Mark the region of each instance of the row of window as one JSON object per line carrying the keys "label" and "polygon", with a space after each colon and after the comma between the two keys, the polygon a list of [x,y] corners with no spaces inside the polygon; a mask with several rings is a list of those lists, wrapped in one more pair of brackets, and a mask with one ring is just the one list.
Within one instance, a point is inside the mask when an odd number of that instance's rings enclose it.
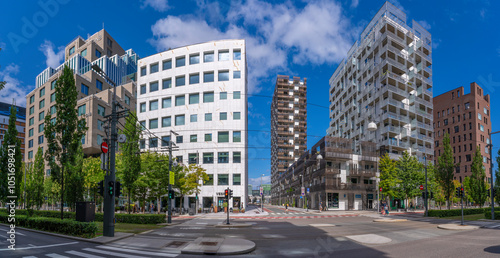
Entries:
{"label": "row of window", "polygon": [[[203,92],[203,103],[210,103],[214,102],[214,92]],[[200,93],[193,93],[189,95],[189,104],[200,104]],[[175,106],[182,106],[186,104],[186,99],[184,94],[175,96]],[[162,98],[162,109],[172,107],[172,97]],[[159,110],[159,101],[157,99],[149,101],[149,111]],[[146,102],[142,102],[139,106],[140,113],[147,112],[147,107]],[[238,91],[233,92],[233,99],[240,99],[241,97],[239,90]],[[222,100],[227,100],[227,92],[221,92],[219,99]]]}
{"label": "row of window", "polygon": [[[442,116],[443,118],[445,115],[445,110],[440,111],[442,112],[437,112],[437,116],[438,118]],[[470,103],[468,102],[464,104],[465,110],[468,110],[470,107]],[[489,112],[487,108],[485,106],[483,109],[484,114],[487,115],[489,114]],[[456,113],[455,112],[455,107],[452,107],[451,110],[452,114]],[[446,115],[448,115],[450,114],[450,110],[449,107],[446,111]],[[457,105],[457,112],[460,112],[460,105]],[[480,109],[480,106],[478,102],[477,104],[477,108]],[[465,118],[465,113],[464,115],[464,120]],[[479,112],[478,114],[480,114]]]}
{"label": "row of window", "polygon": [[[218,174],[217,177],[217,184],[215,185],[229,185],[229,174]],[[233,176],[233,180],[232,185],[241,185],[241,174],[232,174]],[[212,174],[207,174],[208,176],[208,180],[203,184],[206,186],[210,186],[214,185],[214,175]]]}
{"label": "row of window", "polygon": [[[230,50],[218,50],[218,61],[230,61]],[[214,51],[208,51],[203,53],[203,63],[215,62],[215,55]],[[189,65],[200,64],[200,53],[194,53],[189,55]],[[182,67],[186,65],[186,56],[182,55],[175,58],[175,67]],[[172,59],[167,59],[162,61],[162,70],[167,70],[172,68]],[[151,74],[155,73],[159,71],[159,62],[157,62],[149,65],[149,73]],[[241,60],[241,49],[233,49],[233,60]],[[143,66],[140,70],[140,75],[143,76],[147,75],[147,66]]]}
{"label": "row of window", "polygon": [[[175,87],[186,86],[186,75],[175,76]],[[214,82],[214,70],[209,72],[203,72],[203,82],[205,83]],[[218,81],[229,81],[230,78],[228,69],[223,71],[218,71]],[[191,85],[200,83],[200,75],[198,72],[193,74],[189,74],[189,84]],[[172,88],[172,78],[166,78],[162,80],[162,89],[167,89]],[[149,92],[155,92],[159,90],[159,81],[154,81],[149,83]],[[241,71],[233,71],[233,79],[241,79]],[[145,83],[140,86],[140,94],[144,94],[147,93],[147,88]]]}
{"label": "row of window", "polygon": [[[161,147],[167,147],[170,141],[170,136],[164,136],[160,139],[156,138],[149,138],[149,148],[155,148],[159,147],[159,141],[161,141]],[[218,143],[228,143],[230,138],[229,131],[221,131],[217,133],[218,139]],[[242,138],[241,131],[233,131],[233,138],[232,142],[236,143],[237,142],[241,142]],[[207,142],[212,142],[212,133],[205,133],[202,141]],[[198,142],[198,134],[190,134],[189,137],[189,142],[193,143]],[[184,139],[182,135],[178,135],[175,142],[178,144],[184,143]],[[141,139],[140,142],[140,149],[146,149],[146,139]]]}

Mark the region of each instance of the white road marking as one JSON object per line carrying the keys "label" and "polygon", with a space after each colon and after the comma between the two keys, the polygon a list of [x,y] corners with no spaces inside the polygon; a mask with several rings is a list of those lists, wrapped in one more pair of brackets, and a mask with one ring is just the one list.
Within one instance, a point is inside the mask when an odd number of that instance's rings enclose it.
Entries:
{"label": "white road marking", "polygon": [[[15,234],[18,235],[26,236],[26,235],[18,231],[17,230]],[[0,230],[7,232],[11,229],[8,230],[3,228],[2,228],[0,228]]]}
{"label": "white road marking", "polygon": [[52,254],[48,254],[44,255],[52,258],[69,258],[69,257],[53,253]]}
{"label": "white road marking", "polygon": [[25,256],[22,258],[38,258],[35,256]]}
{"label": "white road marking", "polygon": [[76,251],[67,251],[65,252],[76,256],[78,256],[88,258],[103,258],[102,256],[98,256],[90,254],[80,252]]}
{"label": "white road marking", "polygon": [[[75,244],[80,243],[78,242],[71,242],[67,243],[63,243],[50,245],[42,246],[25,247],[23,248],[16,248],[16,250],[21,250],[32,249],[36,249],[52,247],[59,246]],[[0,249],[0,251],[9,251],[12,249]]]}
{"label": "white road marking", "polygon": [[82,250],[87,251],[98,253],[112,256],[116,256],[126,258],[135,258],[138,256],[134,255],[131,255],[119,253],[107,251],[94,249],[92,248],[85,248]]}
{"label": "white road marking", "polygon": [[143,254],[156,256],[169,257],[175,257],[179,254],[164,253],[158,252],[151,252],[139,250],[133,250],[129,249],[119,248],[108,246],[98,246],[96,247],[110,250],[126,252],[139,254]]}

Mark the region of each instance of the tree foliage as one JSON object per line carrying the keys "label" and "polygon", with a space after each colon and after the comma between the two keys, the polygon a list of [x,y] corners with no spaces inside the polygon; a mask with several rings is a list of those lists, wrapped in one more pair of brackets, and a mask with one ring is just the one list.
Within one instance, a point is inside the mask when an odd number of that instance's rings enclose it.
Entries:
{"label": "tree foliage", "polygon": [[39,147],[36,154],[34,163],[28,171],[26,179],[27,189],[26,188],[27,202],[27,207],[31,208],[35,206],[39,209],[44,202],[44,183],[45,165],[42,152],[41,147]]}
{"label": "tree foliage", "polygon": [[443,153],[438,159],[437,169],[436,177],[443,191],[445,198],[447,202],[448,209],[450,209],[450,198],[454,191],[453,179],[454,177],[454,171],[456,166],[454,163],[452,149],[450,145],[450,139],[449,134],[446,133],[443,139]]}
{"label": "tree foliage", "polygon": [[96,196],[97,198],[97,187],[99,182],[103,180],[105,175],[105,171],[101,169],[101,159],[97,157],[88,157],[83,160],[83,170],[85,178],[84,186],[87,191],[87,196],[95,202],[97,203]]}
{"label": "tree foliage", "polygon": [[[2,148],[0,155],[0,201],[6,201],[8,196],[22,196],[21,188],[20,188],[23,177],[22,164],[21,141],[18,137],[18,132],[16,127],[17,113],[17,109],[13,104],[10,109],[9,122],[7,131],[4,136]],[[14,188],[8,189],[8,182],[11,181],[13,176],[15,180]]]}
{"label": "tree foliage", "polygon": [[200,181],[205,182],[209,180],[208,175],[204,172],[207,171],[200,166],[196,164],[189,164],[188,166],[184,166],[180,169],[176,171],[176,178],[174,186],[178,191],[182,201],[184,196],[199,193],[200,189],[198,188],[201,186]]}
{"label": "tree foliage", "polygon": [[487,193],[488,185],[486,182],[486,177],[485,170],[483,164],[483,160],[479,146],[477,146],[472,162],[471,169],[472,174],[469,179],[470,190],[469,195],[476,205],[483,206],[487,199]]}
{"label": "tree foliage", "polygon": [[421,195],[421,191],[418,186],[425,183],[425,176],[423,172],[423,166],[418,160],[416,156],[411,156],[408,152],[404,151],[402,156],[397,162],[397,174],[400,181],[399,186],[399,190],[402,197],[407,200],[415,197]]}
{"label": "tree foliage", "polygon": [[495,185],[496,193],[494,197],[499,205],[500,205],[500,169],[498,168],[500,163],[500,151],[499,149],[496,159],[497,168],[495,174]]}
{"label": "tree foliage", "polygon": [[380,174],[380,186],[382,189],[382,194],[390,198],[397,198],[399,193],[397,187],[401,181],[398,177],[397,162],[391,159],[387,153],[380,160],[380,166],[379,164]]}

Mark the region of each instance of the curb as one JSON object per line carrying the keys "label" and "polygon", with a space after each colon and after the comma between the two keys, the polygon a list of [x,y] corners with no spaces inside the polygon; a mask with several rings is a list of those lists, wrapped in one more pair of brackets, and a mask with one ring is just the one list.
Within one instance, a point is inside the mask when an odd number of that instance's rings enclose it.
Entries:
{"label": "curb", "polygon": [[238,223],[236,224],[228,224],[230,225],[225,224],[221,224],[215,225],[215,228],[243,228],[252,227],[252,224],[244,223]]}
{"label": "curb", "polygon": [[442,225],[438,225],[437,228],[447,230],[473,230],[478,229],[481,227],[477,226],[466,225],[450,224],[440,224]]}
{"label": "curb", "polygon": [[[194,241],[189,244],[181,250],[181,254],[209,255],[231,255],[246,254],[251,252],[256,249],[256,245],[254,242],[244,239],[227,238],[223,239],[216,239],[212,238],[200,237]],[[208,241],[216,241],[211,246],[202,245]]]}
{"label": "curb", "polygon": [[374,219],[373,222],[380,222],[389,223],[400,222],[404,222],[408,220],[406,219]]}

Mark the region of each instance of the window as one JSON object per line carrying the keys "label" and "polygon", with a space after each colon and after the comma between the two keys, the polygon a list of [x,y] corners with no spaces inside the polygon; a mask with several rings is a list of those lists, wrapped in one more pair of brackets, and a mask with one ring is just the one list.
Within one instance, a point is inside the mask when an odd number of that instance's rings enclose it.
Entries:
{"label": "window", "polygon": [[39,133],[42,133],[44,130],[44,123],[40,124],[39,123],[38,129]]}
{"label": "window", "polygon": [[234,112],[233,115],[233,120],[240,120],[241,118],[241,113],[239,112]]}
{"label": "window", "polygon": [[87,55],[87,49],[83,49],[85,50],[81,51],[81,56],[84,57]]}
{"label": "window", "polygon": [[241,131],[234,131],[233,134],[233,142],[241,142]]}
{"label": "window", "polygon": [[483,110],[485,115],[488,115],[488,111],[485,107]]}
{"label": "window", "polygon": [[183,95],[179,95],[181,96],[176,96],[175,99],[175,106],[180,106],[185,105],[185,96]]}
{"label": "window", "polygon": [[198,104],[199,102],[199,94],[197,93],[193,94],[190,94],[189,97],[189,104]]}
{"label": "window", "polygon": [[103,86],[103,83],[101,81],[97,80],[96,81],[96,88],[100,90],[102,90]]}
{"label": "window", "polygon": [[241,163],[241,152],[233,152],[233,163]]}
{"label": "window", "polygon": [[149,129],[157,129],[158,127],[158,119],[150,119],[149,124]]}
{"label": "window", "polygon": [[176,87],[183,86],[185,85],[185,77],[184,75],[182,76],[176,77]]}
{"label": "window", "polygon": [[158,100],[153,100],[155,101],[150,101],[150,106],[149,104],[150,111],[157,110],[158,110]]}
{"label": "window", "polygon": [[206,113],[205,116],[205,121],[212,121],[212,113]]}
{"label": "window", "polygon": [[176,60],[176,67],[180,67],[185,66],[185,57],[183,56],[179,57],[177,57]]}
{"label": "window", "polygon": [[446,119],[445,118],[444,123],[445,126],[448,125],[448,119]]}
{"label": "window", "polygon": [[140,112],[142,113],[147,111],[146,108],[146,102],[142,103],[140,105]]}
{"label": "window", "polygon": [[124,95],[124,100],[127,105],[130,105],[130,97],[126,95]]}
{"label": "window", "polygon": [[214,82],[214,72],[204,72],[204,80],[205,84],[207,82]]}
{"label": "window", "polygon": [[190,115],[190,122],[193,122],[191,123],[196,122],[197,122],[197,114],[194,114]]}
{"label": "window", "polygon": [[227,112],[221,112],[220,115],[220,120],[227,120]]}
{"label": "window", "polygon": [[34,112],[34,106],[32,106],[29,110],[29,115],[32,115]]}
{"label": "window", "polygon": [[51,115],[56,113],[56,106],[54,105],[50,107],[50,113]]}
{"label": "window", "polygon": [[240,79],[241,77],[241,71],[233,71],[233,79]]}
{"label": "window", "polygon": [[189,84],[198,84],[199,82],[199,73],[195,74],[190,74],[189,79]]}
{"label": "window", "polygon": [[190,142],[197,142],[197,135],[190,135]]}
{"label": "window", "polygon": [[171,125],[171,118],[170,116],[168,117],[163,117],[162,120],[162,127],[170,127]]}
{"label": "window", "polygon": [[140,149],[145,149],[145,139],[141,139],[140,142]]}
{"label": "window", "polygon": [[206,103],[214,102],[214,93],[212,92],[204,92],[203,97],[203,102]]}
{"label": "window", "polygon": [[219,152],[218,155],[218,163],[229,163],[229,152]]}
{"label": "window", "polygon": [[33,146],[33,140],[29,140],[28,148],[32,148]]}
{"label": "window", "polygon": [[141,121],[139,122],[140,124],[142,129],[146,129],[146,121]]}
{"label": "window", "polygon": [[208,176],[208,180],[203,184],[206,185],[213,185],[213,174],[207,174]]}
{"label": "window", "polygon": [[164,60],[162,65],[162,69],[164,70],[171,69],[172,67],[172,60],[170,59],[166,60]]}
{"label": "window", "polygon": [[488,163],[487,160],[486,156],[483,156],[483,163]]}
{"label": "window", "polygon": [[481,120],[482,120],[482,117],[480,113],[478,113],[478,119]]}
{"label": "window", "polygon": [[199,54],[193,54],[192,56],[191,54],[189,59],[190,65],[197,64],[200,62],[200,58]]}
{"label": "window", "polygon": [[105,108],[100,105],[98,105],[97,111],[98,115],[105,116]]}
{"label": "window", "polygon": [[241,98],[240,93],[240,91],[234,91],[233,94],[233,99],[240,99]]}
{"label": "window", "polygon": [[212,153],[203,153],[203,164],[212,164],[214,163],[213,158],[214,154]]}
{"label": "window", "polygon": [[28,159],[32,159],[33,157],[33,151],[29,151],[28,154]]}
{"label": "window", "polygon": [[84,105],[78,107],[78,116],[80,116],[86,114],[86,104],[82,104]]}
{"label": "window", "polygon": [[81,84],[81,92],[86,95],[90,94],[89,93],[89,87],[83,84]]}
{"label": "window", "polygon": [[458,133],[459,131],[459,126],[455,126],[454,129],[455,133]]}
{"label": "window", "polygon": [[469,125],[469,129],[472,130],[472,123],[470,121]]}
{"label": "window", "polygon": [[45,101],[43,98],[38,104],[38,108],[41,109],[45,107]]}
{"label": "window", "polygon": [[154,148],[158,147],[158,139],[156,138],[150,138],[149,148],[150,146],[150,148]]}
{"label": "window", "polygon": [[154,81],[156,82],[151,82],[150,85],[150,92],[153,92],[158,91],[159,87],[158,86],[158,81]]}
{"label": "window", "polygon": [[163,79],[162,82],[162,89],[167,89],[172,87],[172,82],[171,78],[167,78],[169,79]]}
{"label": "window", "polygon": [[227,92],[220,92],[220,100],[224,100],[227,99]]}
{"label": "window", "polygon": [[101,135],[97,135],[97,145],[101,145],[102,141],[103,141],[103,137]]}
{"label": "window", "polygon": [[210,133],[206,134],[205,135],[205,142],[209,142],[212,141],[212,134]]}
{"label": "window", "polygon": [[229,81],[229,71],[219,71],[218,74],[218,81]]}
{"label": "window", "polygon": [[484,126],[482,125],[480,125],[480,129],[483,133],[484,131]]}
{"label": "window", "polygon": [[181,125],[185,125],[185,116],[183,115],[176,115],[175,118],[175,125],[177,126]]}
{"label": "window", "polygon": [[218,53],[218,61],[226,61],[230,60],[230,55],[228,50],[220,50]]}
{"label": "window", "polygon": [[465,108],[466,110],[470,108],[470,103],[468,102],[466,103],[465,104]]}
{"label": "window", "polygon": [[32,127],[29,131],[29,137],[32,137],[34,134],[34,130]]}
{"label": "window", "polygon": [[100,51],[96,49],[95,52],[95,56],[98,58],[100,58],[102,54],[101,53]]}
{"label": "window", "polygon": [[214,60],[214,52],[205,52],[204,55],[204,62],[213,62]]}
{"label": "window", "polygon": [[241,174],[233,174],[233,185],[241,185]]}
{"label": "window", "polygon": [[219,174],[217,175],[218,177],[218,185],[229,185],[229,174]]}
{"label": "window", "polygon": [[30,104],[31,104],[35,101],[35,97],[33,94],[30,98]]}
{"label": "window", "polygon": [[144,84],[140,86],[140,93],[141,95],[146,93],[146,84]]}
{"label": "window", "polygon": [[188,164],[197,164],[198,156],[197,158],[197,153],[189,153],[188,156]]}
{"label": "window", "polygon": [[103,131],[104,131],[104,122],[100,120],[97,120],[97,129]]}
{"label": "window", "polygon": [[171,106],[171,97],[167,97],[169,98],[163,98],[162,101],[162,108],[170,108]]}
{"label": "window", "polygon": [[39,93],[39,97],[43,97],[45,94],[45,88],[42,88]]}
{"label": "window", "polygon": [[170,138],[170,136],[162,136],[162,144],[160,145],[164,146],[162,147],[169,146]]}
{"label": "window", "polygon": [[233,60],[241,60],[241,50],[238,49],[234,49],[233,52]]}
{"label": "window", "polygon": [[183,136],[176,136],[176,143],[183,143]]}
{"label": "window", "polygon": [[112,51],[109,49],[107,49],[107,56],[112,56]]}
{"label": "window", "polygon": [[150,64],[150,74],[155,73],[159,71],[159,63],[153,63],[155,64]]}
{"label": "window", "polygon": [[75,50],[75,46],[74,46],[70,48],[69,51],[69,55],[70,55],[74,54]]}
{"label": "window", "polygon": [[471,154],[467,154],[466,157],[466,161],[469,162],[471,161]]}
{"label": "window", "polygon": [[224,143],[229,142],[229,132],[227,131],[223,132],[218,132],[218,142],[220,143]]}

